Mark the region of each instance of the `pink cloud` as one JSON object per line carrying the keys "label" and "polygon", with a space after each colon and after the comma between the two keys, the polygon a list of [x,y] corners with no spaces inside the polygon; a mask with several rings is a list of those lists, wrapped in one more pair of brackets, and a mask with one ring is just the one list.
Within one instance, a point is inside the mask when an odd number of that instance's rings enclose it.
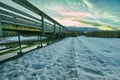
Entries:
{"label": "pink cloud", "polygon": [[67,8],[65,8],[61,6],[53,6],[55,7],[50,7],[49,9],[54,11],[58,13],[62,16],[67,17],[80,18],[80,19],[83,18],[89,18],[87,17],[92,18],[96,18],[98,17],[94,15],[89,12],[86,12],[74,11]]}
{"label": "pink cloud", "polygon": [[53,17],[54,19],[60,23],[65,26],[75,26],[80,27],[81,26],[85,26],[85,24],[83,24],[74,20],[71,18],[61,18]]}
{"label": "pink cloud", "polygon": [[89,18],[87,17],[91,18],[95,18],[97,17],[91,14],[92,13],[80,12],[76,12],[72,11],[68,12],[64,11],[60,11],[59,13],[64,16],[68,17],[81,18],[79,19],[84,18]]}
{"label": "pink cloud", "polygon": [[52,7],[49,7],[49,9],[55,11],[53,12],[57,12],[60,16],[54,16],[52,17],[63,25],[68,26],[85,26],[87,25],[79,22],[77,22],[77,20],[81,20],[85,18],[93,18],[94,19],[98,17],[88,12],[87,14],[87,12],[73,11],[67,8],[65,8],[62,6],[56,6]]}

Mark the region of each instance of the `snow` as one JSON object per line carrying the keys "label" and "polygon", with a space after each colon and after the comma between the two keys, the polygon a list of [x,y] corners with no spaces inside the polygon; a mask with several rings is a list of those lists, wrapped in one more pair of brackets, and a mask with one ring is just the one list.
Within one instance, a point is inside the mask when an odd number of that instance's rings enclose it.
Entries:
{"label": "snow", "polygon": [[18,53],[16,52],[12,53],[3,55],[0,55],[0,61],[6,60],[7,59],[18,55]]}
{"label": "snow", "polygon": [[[19,50],[6,54],[0,55],[0,61],[2,61],[10,58],[18,55]],[[37,48],[38,46],[39,45],[35,45],[27,48],[22,49],[22,52],[25,53],[29,51]],[[43,48],[45,46],[47,46],[47,43],[42,43]],[[23,47],[27,45],[25,45],[20,46]],[[6,52],[8,50],[7,48]],[[16,48],[18,48],[17,46]],[[1,50],[0,52],[2,52]],[[15,49],[15,48],[14,47],[14,49]],[[10,50],[10,49],[9,48],[9,50]],[[5,50],[4,49],[4,51],[5,51]]]}
{"label": "snow", "polygon": [[[6,43],[17,42],[18,42],[18,36],[12,36],[14,37],[9,37],[1,38],[0,40],[0,44]],[[20,40],[23,41],[27,41],[38,40],[38,36],[30,36],[26,37],[24,36],[20,36]],[[41,39],[46,39],[46,37],[41,37]]]}
{"label": "snow", "polygon": [[41,49],[36,50],[29,53],[18,59],[4,63],[0,65],[0,80],[119,80],[120,72],[120,39],[114,38],[98,38],[81,36],[79,37],[74,37],[66,38],[63,40],[48,46]]}

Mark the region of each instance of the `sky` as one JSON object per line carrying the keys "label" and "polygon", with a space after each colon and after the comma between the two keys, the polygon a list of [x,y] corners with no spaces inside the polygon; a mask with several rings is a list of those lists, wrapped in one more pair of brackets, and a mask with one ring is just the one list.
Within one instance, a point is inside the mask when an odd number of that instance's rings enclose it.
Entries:
{"label": "sky", "polygon": [[[65,26],[83,27],[98,28],[104,30],[120,30],[120,0],[28,0],[28,1],[41,10],[47,14],[58,22]],[[9,0],[0,0],[0,1],[10,5],[18,9],[22,9],[21,10],[34,15],[34,16],[38,17],[38,16],[32,13],[31,13],[27,10],[20,7],[19,5],[15,4]]]}
{"label": "sky", "polygon": [[92,27],[101,29],[105,30],[120,29],[120,0],[29,0],[29,2],[30,2],[36,6],[36,7],[40,9],[44,12],[48,14],[48,15],[56,20],[60,23],[65,26],[69,26],[84,27]]}

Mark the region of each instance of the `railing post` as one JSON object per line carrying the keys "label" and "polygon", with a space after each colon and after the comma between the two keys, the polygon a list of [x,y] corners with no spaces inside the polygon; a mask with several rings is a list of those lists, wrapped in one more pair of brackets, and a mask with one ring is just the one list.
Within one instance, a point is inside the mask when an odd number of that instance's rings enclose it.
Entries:
{"label": "railing post", "polygon": [[54,28],[53,39],[57,38],[56,37],[56,25],[54,21]]}
{"label": "railing post", "polygon": [[63,39],[65,36],[65,29],[63,27]]}
{"label": "railing post", "polygon": [[63,28],[63,36],[65,39],[65,28]]}
{"label": "railing post", "polygon": [[43,12],[41,16],[42,28],[42,33],[40,33],[40,35],[41,47],[43,46],[42,43],[42,36],[45,36],[45,31],[44,20],[44,16]]}
{"label": "railing post", "polygon": [[0,19],[0,36],[2,36],[3,35],[2,28],[1,17]]}
{"label": "railing post", "polygon": [[45,30],[44,21],[44,15],[43,12],[41,16],[42,26],[42,36],[46,35],[45,34]]}
{"label": "railing post", "polygon": [[61,27],[61,38],[63,38],[63,27]]}
{"label": "railing post", "polygon": [[38,46],[39,48],[40,40],[40,36],[38,31]]}
{"label": "railing post", "polygon": [[40,33],[40,42],[41,48],[43,46],[42,43],[42,35],[41,34],[43,33]]}
{"label": "railing post", "polygon": [[61,38],[61,26],[59,26],[59,38]]}
{"label": "railing post", "polygon": [[18,55],[21,55],[22,51],[21,42],[20,34],[21,33],[17,32],[18,36],[18,38],[19,50]]}

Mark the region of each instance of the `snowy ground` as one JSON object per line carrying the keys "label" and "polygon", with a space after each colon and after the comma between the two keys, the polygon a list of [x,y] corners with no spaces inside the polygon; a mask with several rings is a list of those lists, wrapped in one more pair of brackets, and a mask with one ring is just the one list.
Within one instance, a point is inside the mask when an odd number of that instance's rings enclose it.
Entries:
{"label": "snowy ground", "polygon": [[[17,51],[11,52],[7,54],[4,54],[0,55],[0,61],[3,61],[10,58],[18,55],[18,52],[20,52],[18,49]],[[35,45],[27,48],[22,49],[22,52],[25,53],[29,51],[37,48],[38,46],[39,45]],[[47,45],[46,43],[42,43],[43,48],[44,46],[48,46]],[[27,45],[22,45],[22,47],[25,46]],[[16,48],[18,48],[17,46]],[[1,50],[0,52],[2,52]]]}
{"label": "snowy ground", "polygon": [[10,61],[0,65],[0,80],[120,80],[120,39],[114,38],[90,38],[82,36],[81,37],[73,38],[67,38],[61,41],[41,49],[36,50],[31,52],[16,60]]}

